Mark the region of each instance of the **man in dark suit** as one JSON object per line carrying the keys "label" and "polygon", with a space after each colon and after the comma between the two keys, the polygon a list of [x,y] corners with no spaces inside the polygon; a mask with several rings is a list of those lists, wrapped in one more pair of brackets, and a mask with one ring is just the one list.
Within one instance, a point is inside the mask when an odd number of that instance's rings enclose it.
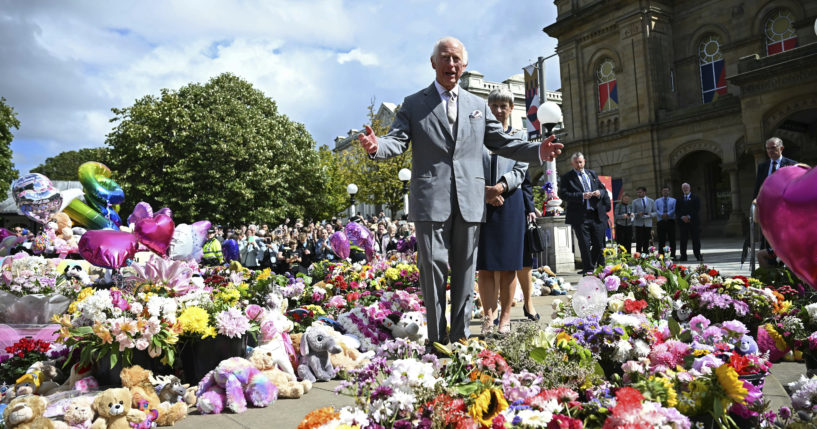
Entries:
{"label": "man in dark suit", "polygon": [[797,162],[788,158],[782,156],[782,152],[784,148],[782,140],[777,137],[770,137],[765,143],[766,150],[769,160],[758,165],[756,177],[756,182],[754,192],[754,197],[756,198],[762,185],[767,178],[778,169],[787,166],[792,166],[797,164]]}
{"label": "man in dark suit", "polygon": [[[408,219],[416,224],[417,235],[419,280],[427,313],[429,341],[445,343],[470,337],[469,323],[472,313],[472,301],[480,223],[485,221],[485,180],[483,168],[483,146],[504,157],[540,166],[545,161],[555,159],[563,145],[549,138],[540,143],[527,142],[506,134],[484,100],[459,87],[458,82],[468,63],[467,51],[461,41],[447,36],[436,43],[430,59],[437,78],[431,85],[405,98],[386,136],[377,137],[368,125],[358,138],[371,159],[384,160],[412,150],[412,168]],[[450,272],[451,324],[450,331],[446,332],[446,281]]]}
{"label": "man in dark suit", "polygon": [[690,236],[693,244],[693,251],[697,261],[704,261],[701,254],[700,235],[700,218],[699,214],[700,208],[700,201],[697,195],[691,194],[691,186],[687,183],[682,183],[683,196],[677,201],[676,214],[678,220],[680,235],[680,261],[687,261],[687,246]]}
{"label": "man in dark suit", "polygon": [[608,225],[608,217],[607,213],[611,205],[609,195],[594,171],[585,169],[585,160],[583,154],[577,152],[571,156],[571,162],[573,169],[561,177],[561,183],[559,187],[559,197],[566,202],[566,223],[572,227],[577,239],[582,261],[582,273],[592,272],[595,267],[604,263],[603,250],[605,242],[605,232]]}

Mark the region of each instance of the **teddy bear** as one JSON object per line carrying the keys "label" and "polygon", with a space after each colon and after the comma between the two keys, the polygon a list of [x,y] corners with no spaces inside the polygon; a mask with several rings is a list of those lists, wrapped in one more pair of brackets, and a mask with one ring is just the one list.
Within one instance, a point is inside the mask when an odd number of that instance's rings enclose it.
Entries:
{"label": "teddy bear", "polygon": [[279,398],[300,398],[304,394],[311,390],[312,384],[309,380],[298,382],[295,376],[281,370],[278,365],[271,351],[261,348],[257,348],[252,351],[249,359],[256,367],[264,373],[277,388]]}
{"label": "teddy bear", "polygon": [[39,387],[36,392],[38,395],[46,396],[56,392],[61,385],[55,381],[62,378],[62,373],[53,361],[41,361],[33,363],[27,370],[27,373],[39,373]]}
{"label": "teddy bear", "polygon": [[[23,375],[16,380],[14,392],[15,396],[19,396],[33,394],[46,396],[54,392],[55,389],[59,387],[59,384],[51,380],[48,372],[44,372],[33,368],[37,368],[41,367],[36,364]],[[43,369],[49,372],[49,369],[46,365]],[[53,364],[51,369],[56,370]]]}
{"label": "teddy bear", "polygon": [[236,413],[240,413],[246,411],[248,400],[254,407],[265,407],[277,399],[278,392],[276,387],[253,363],[246,359],[238,357],[233,357],[220,362],[216,368],[206,374],[199,383],[196,394],[198,398],[197,407],[202,414],[219,414],[226,407]]}
{"label": "teddy bear", "polygon": [[393,313],[383,319],[381,323],[387,330],[389,330],[394,338],[408,338],[419,335],[420,327],[418,324],[400,324],[401,314]]}
{"label": "teddy bear", "polygon": [[147,417],[145,413],[131,406],[133,399],[130,390],[126,388],[112,388],[104,391],[95,398],[92,404],[92,409],[98,416],[91,426],[91,429],[131,429],[130,424],[137,424],[144,421]]}
{"label": "teddy bear", "polygon": [[753,354],[759,354],[759,348],[757,343],[753,337],[749,335],[743,335],[739,343],[736,348],[738,352],[742,355]]}
{"label": "teddy bear", "polygon": [[48,403],[44,397],[35,395],[26,395],[17,397],[9,403],[3,412],[3,418],[6,429],[35,429],[53,429],[54,425],[51,420],[43,416]]}
{"label": "teddy bear", "polygon": [[122,386],[129,389],[132,395],[132,401],[131,406],[135,407],[139,406],[141,400],[148,401],[147,410],[158,410],[158,415],[156,421],[159,426],[172,426],[178,421],[186,417],[187,413],[187,405],[183,403],[167,404],[163,404],[151,382],[152,372],[143,368],[138,365],[123,368],[120,374]]}
{"label": "teddy bear", "polygon": [[72,429],[90,429],[94,416],[94,412],[92,406],[93,403],[90,397],[79,397],[74,399],[63,407],[63,413],[64,411],[63,420],[67,428]]}
{"label": "teddy bear", "polygon": [[403,314],[400,318],[398,324],[405,326],[409,326],[415,323],[419,328],[417,333],[413,335],[409,335],[409,339],[423,344],[427,341],[428,335],[426,320],[423,314],[418,311],[410,311]]}

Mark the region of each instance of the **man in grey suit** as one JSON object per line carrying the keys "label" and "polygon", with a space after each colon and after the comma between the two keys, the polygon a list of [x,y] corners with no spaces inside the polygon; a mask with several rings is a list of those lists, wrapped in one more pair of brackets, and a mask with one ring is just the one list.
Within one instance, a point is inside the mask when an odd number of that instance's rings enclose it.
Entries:
{"label": "man in grey suit", "polygon": [[637,188],[637,197],[633,202],[633,211],[637,213],[634,219],[633,224],[636,234],[636,252],[647,253],[649,250],[649,244],[653,223],[653,219],[657,218],[657,214],[654,200],[646,196],[646,188],[642,186]]}
{"label": "man in grey suit", "polygon": [[[458,82],[468,63],[467,51],[459,40],[447,36],[436,43],[430,61],[437,77],[431,85],[405,98],[387,135],[378,138],[368,125],[365,133],[358,136],[362,146],[372,159],[383,160],[405,152],[411,143],[413,162],[410,188],[409,219],[416,225],[420,282],[427,312],[429,341],[445,343],[470,336],[469,323],[471,316],[479,226],[484,221],[485,201],[485,181],[483,169],[483,146],[504,157],[539,165],[561,153],[562,146],[549,138],[540,144],[523,141],[505,134],[484,100],[460,88]],[[445,314],[446,302],[446,282],[449,272],[451,276],[451,326],[448,332]]]}

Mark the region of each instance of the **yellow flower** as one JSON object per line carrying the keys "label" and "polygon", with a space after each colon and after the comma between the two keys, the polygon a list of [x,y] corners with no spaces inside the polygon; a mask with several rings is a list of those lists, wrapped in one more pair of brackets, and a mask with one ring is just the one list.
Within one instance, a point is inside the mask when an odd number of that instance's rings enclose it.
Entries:
{"label": "yellow flower", "polygon": [[93,327],[93,331],[95,335],[101,339],[103,343],[107,344],[111,344],[113,342],[113,338],[109,330],[99,322],[96,322]]}
{"label": "yellow flower", "polygon": [[486,427],[490,427],[494,418],[507,408],[508,404],[503,395],[501,390],[496,388],[486,389],[475,398],[474,402],[469,408],[468,412],[477,422]]}
{"label": "yellow flower", "polygon": [[715,369],[715,373],[718,381],[728,397],[734,402],[738,403],[745,404],[745,398],[748,392],[743,386],[743,382],[739,379],[736,371],[729,364],[724,364]]}
{"label": "yellow flower", "polygon": [[71,303],[66,313],[72,314],[76,312],[76,305],[86,299],[94,293],[95,289],[91,287],[88,287],[81,290],[76,299],[76,300]]}
{"label": "yellow flower", "polygon": [[767,324],[764,326],[768,334],[775,342],[776,347],[780,350],[783,351],[787,349],[787,345],[785,340],[782,335],[779,334],[772,324]]}
{"label": "yellow flower", "polygon": [[321,315],[326,315],[326,313],[323,307],[311,304],[309,305],[304,306],[305,308],[311,310],[320,316]]}
{"label": "yellow flower", "polygon": [[178,318],[178,322],[181,326],[182,332],[188,334],[198,334],[202,335],[202,339],[207,337],[211,332],[215,332],[214,328],[209,325],[209,314],[202,307],[193,306],[185,309]]}
{"label": "yellow flower", "polygon": [[269,268],[265,268],[257,277],[256,279],[257,281],[261,281],[269,279],[271,276],[271,271]]}
{"label": "yellow flower", "polygon": [[708,354],[710,353],[708,350],[704,349],[697,349],[693,351],[693,355],[697,357],[703,356]]}
{"label": "yellow flower", "polygon": [[562,347],[567,347],[572,338],[570,335],[563,331],[558,334],[556,338],[556,343],[557,347],[564,348]]}
{"label": "yellow flower", "polygon": [[657,377],[653,376],[650,378],[662,384],[665,390],[666,394],[666,400],[661,402],[667,407],[674,407],[677,403],[677,394],[674,388],[673,384],[668,378],[662,377]]}

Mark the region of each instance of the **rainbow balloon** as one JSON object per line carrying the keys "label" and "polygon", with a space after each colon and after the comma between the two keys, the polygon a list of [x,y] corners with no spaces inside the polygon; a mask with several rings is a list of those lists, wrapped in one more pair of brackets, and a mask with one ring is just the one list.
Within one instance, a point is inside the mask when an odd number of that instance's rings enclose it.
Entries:
{"label": "rainbow balloon", "polygon": [[121,219],[117,212],[119,205],[123,202],[125,197],[122,189],[111,177],[111,170],[102,163],[90,161],[82,164],[78,169],[80,183],[82,184],[85,198],[87,204],[75,198],[64,210],[74,221],[90,229],[111,229],[118,230],[121,223]]}

